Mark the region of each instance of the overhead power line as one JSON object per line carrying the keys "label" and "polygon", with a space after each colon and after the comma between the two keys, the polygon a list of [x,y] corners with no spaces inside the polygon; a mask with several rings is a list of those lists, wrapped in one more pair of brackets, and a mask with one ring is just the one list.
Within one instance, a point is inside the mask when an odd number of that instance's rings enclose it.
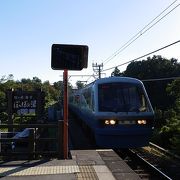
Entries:
{"label": "overhead power line", "polygon": [[172,80],[180,79],[180,77],[170,77],[168,78],[162,78],[154,79],[150,79],[140,80],[144,82],[158,81]]}
{"label": "overhead power line", "polygon": [[175,42],[170,44],[158,49],[144,55],[134,59],[121,64],[107,69],[101,70],[104,71],[110,70],[123,65],[127,64],[140,59],[152,54],[164,49],[176,44],[180,42],[180,40],[179,40]]}
{"label": "overhead power line", "polygon": [[93,73],[86,81],[88,82],[91,77],[94,77],[92,78],[97,79]]}
{"label": "overhead power line", "polygon": [[[104,62],[103,60],[103,64],[105,64],[111,60],[119,54],[129,46],[141,36],[149,30],[164,18],[174,10],[180,5],[180,3],[177,5],[163,16],[159,19],[158,18],[173,5],[177,0],[174,1],[157,16],[146,25],[136,34],[122,46],[114,53],[106,59],[105,60]],[[158,20],[155,22],[153,21]]]}

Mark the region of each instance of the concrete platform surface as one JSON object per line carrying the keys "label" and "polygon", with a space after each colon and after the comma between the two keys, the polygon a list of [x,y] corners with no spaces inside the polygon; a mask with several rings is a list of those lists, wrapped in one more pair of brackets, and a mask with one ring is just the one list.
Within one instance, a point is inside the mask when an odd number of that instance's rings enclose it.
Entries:
{"label": "concrete platform surface", "polygon": [[102,180],[129,179],[131,180],[140,179],[138,175],[134,173],[134,171],[112,150],[72,150],[71,153],[72,159],[67,160],[49,159],[38,160],[28,161],[5,161],[7,162],[0,161],[0,178],[10,180],[22,179],[31,180],[31,179],[36,180],[50,180],[78,180]]}

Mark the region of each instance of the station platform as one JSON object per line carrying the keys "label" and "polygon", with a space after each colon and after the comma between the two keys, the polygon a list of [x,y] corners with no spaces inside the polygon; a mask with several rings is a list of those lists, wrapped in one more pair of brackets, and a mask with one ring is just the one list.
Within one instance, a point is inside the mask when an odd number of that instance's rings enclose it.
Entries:
{"label": "station platform", "polygon": [[73,159],[63,160],[53,159],[49,159],[26,161],[10,161],[4,162],[0,161],[0,178],[8,180],[22,179],[31,180],[31,179],[36,180],[78,180],[116,180],[114,179],[121,180],[139,180],[140,178],[113,150],[109,149],[110,150],[71,150],[70,153]]}

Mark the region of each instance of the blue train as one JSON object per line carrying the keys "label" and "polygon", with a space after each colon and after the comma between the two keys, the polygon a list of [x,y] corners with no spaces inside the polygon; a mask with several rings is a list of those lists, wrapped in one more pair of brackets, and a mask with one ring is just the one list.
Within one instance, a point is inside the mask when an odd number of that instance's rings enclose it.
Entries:
{"label": "blue train", "polygon": [[84,123],[88,126],[92,133],[95,139],[97,145],[102,148],[129,148],[142,147],[148,145],[150,138],[152,134],[154,117],[154,112],[147,94],[145,88],[143,84],[140,80],[134,78],[122,77],[111,77],[99,79],[79,90],[70,95],[69,100],[69,106],[70,110],[78,116],[81,120]]}

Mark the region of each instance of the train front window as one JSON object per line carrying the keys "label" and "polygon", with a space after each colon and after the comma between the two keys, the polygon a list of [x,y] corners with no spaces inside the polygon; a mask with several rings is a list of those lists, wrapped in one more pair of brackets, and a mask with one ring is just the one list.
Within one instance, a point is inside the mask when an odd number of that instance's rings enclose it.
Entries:
{"label": "train front window", "polygon": [[102,84],[98,85],[98,92],[99,100],[98,98],[99,105],[98,103],[99,109],[99,111],[103,111],[103,112],[107,111],[112,112],[137,112],[148,111],[147,103],[143,92],[142,88],[134,84],[126,83],[105,83],[107,84]]}

